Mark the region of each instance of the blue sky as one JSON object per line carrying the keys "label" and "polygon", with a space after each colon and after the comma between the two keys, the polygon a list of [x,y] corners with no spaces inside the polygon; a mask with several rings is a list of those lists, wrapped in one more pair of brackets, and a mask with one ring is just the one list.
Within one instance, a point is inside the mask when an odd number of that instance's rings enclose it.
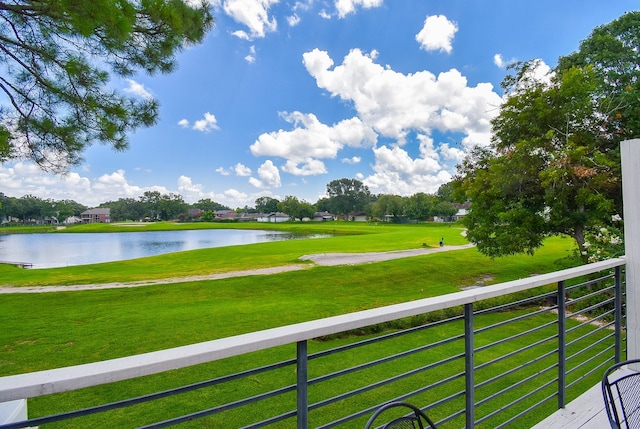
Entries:
{"label": "blue sky", "polygon": [[180,194],[190,204],[206,197],[234,208],[254,205],[256,198],[266,196],[282,199],[289,194],[313,203],[324,196],[327,182],[345,177],[361,180],[374,193],[409,195],[419,192],[433,193],[452,178],[456,164],[474,145],[486,145],[491,137],[489,123],[498,111],[502,93],[499,85],[506,73],[505,65],[514,60],[540,59],[553,68],[559,56],[574,52],[593,29],[639,7],[638,0],[568,0],[564,1],[472,0],[213,0],[212,5],[217,23],[202,44],[186,49],[178,55],[179,68],[170,75],[140,76],[112,81],[114,87],[138,97],[155,97],[160,103],[160,120],[156,126],[132,133],[128,150],[120,153],[99,144],[85,151],[85,162],[64,176],[47,175],[26,161],[0,164],[0,191],[15,198],[29,194],[44,198],[71,199],[91,207],[118,198],[137,198],[147,190]]}

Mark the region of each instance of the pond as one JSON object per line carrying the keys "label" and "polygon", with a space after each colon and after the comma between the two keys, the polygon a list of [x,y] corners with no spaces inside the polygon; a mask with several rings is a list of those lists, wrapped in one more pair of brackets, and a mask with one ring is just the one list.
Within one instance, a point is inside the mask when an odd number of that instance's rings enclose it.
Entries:
{"label": "pond", "polygon": [[222,229],[224,230],[192,230],[145,232],[99,233],[70,233],[20,234],[0,235],[0,261],[28,263],[34,268],[53,268],[124,260],[175,252],[207,248],[285,240],[296,238],[311,238],[278,231]]}

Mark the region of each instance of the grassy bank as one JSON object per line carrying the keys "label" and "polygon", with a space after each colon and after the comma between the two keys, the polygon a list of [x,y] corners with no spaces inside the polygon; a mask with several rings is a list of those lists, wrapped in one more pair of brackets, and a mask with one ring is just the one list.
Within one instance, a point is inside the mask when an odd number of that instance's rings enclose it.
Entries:
{"label": "grassy bank", "polygon": [[[573,244],[570,239],[553,238],[534,256],[513,256],[493,260],[482,255],[474,248],[357,266],[321,267],[273,275],[243,277],[212,281],[187,282],[127,289],[0,295],[0,376],[91,362],[184,345],[299,322],[454,292],[466,286],[491,284],[565,268],[572,262],[566,258]],[[5,266],[0,269],[1,284],[32,285],[94,283],[176,277],[298,263],[301,255],[313,253],[380,251],[435,246],[443,236],[447,244],[465,244],[460,228],[440,225],[360,225],[336,223],[314,225],[313,233],[332,233],[332,238],[298,240],[192,251],[114,263],[44,270],[26,270]],[[87,392],[77,392],[30,400],[30,409],[37,415],[154,391],[207,378],[292,354],[287,347],[159,375],[142,380],[95,388]],[[196,395],[191,399],[179,399],[175,407],[200,407],[212,397]],[[335,339],[310,345],[315,350],[334,346],[351,339]],[[149,408],[145,406],[134,419],[135,424],[144,424]],[[132,421],[128,411],[120,411],[113,421]],[[241,388],[242,394],[253,391],[252,385]],[[153,414],[169,412],[152,407]],[[271,382],[260,378],[259,384]]]}

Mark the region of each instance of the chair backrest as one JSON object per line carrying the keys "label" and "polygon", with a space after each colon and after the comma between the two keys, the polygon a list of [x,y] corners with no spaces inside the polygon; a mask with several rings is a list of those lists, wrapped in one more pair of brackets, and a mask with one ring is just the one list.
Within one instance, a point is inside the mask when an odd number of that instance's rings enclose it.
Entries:
{"label": "chair backrest", "polygon": [[640,364],[640,359],[634,359],[621,362],[612,366],[606,370],[602,380],[602,390],[607,414],[612,428],[640,428],[640,372],[631,370],[627,370],[616,372],[622,368],[631,364]]}
{"label": "chair backrest", "polygon": [[376,427],[374,424],[377,420],[382,421],[382,418],[378,419],[382,414],[386,415],[388,410],[394,408],[404,408],[411,411],[411,413],[396,417],[380,426],[385,429],[423,429],[428,428],[433,429],[437,429],[435,425],[424,412],[417,407],[409,403],[403,402],[392,402],[382,406],[371,416],[364,429],[370,429]]}

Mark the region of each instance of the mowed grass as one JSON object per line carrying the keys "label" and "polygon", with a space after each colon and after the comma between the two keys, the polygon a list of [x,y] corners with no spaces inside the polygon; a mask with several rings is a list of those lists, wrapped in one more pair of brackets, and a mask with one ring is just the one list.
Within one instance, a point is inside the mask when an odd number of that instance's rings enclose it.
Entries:
{"label": "mowed grass", "polygon": [[[304,270],[271,275],[250,276],[211,281],[186,282],[133,288],[34,294],[0,294],[0,376],[93,362],[205,341],[305,321],[454,292],[466,286],[491,284],[562,269],[576,263],[568,258],[573,243],[568,238],[552,238],[533,256],[524,255],[493,259],[483,256],[474,248],[370,264],[332,267],[310,267]],[[49,285],[126,281],[176,277],[298,263],[300,255],[312,253],[380,251],[435,246],[443,236],[446,244],[465,244],[460,228],[445,226],[345,225],[322,225],[334,237],[199,250],[122,262],[61,269],[31,270],[0,267],[0,284]],[[282,358],[290,358],[292,351],[289,346],[149,377],[139,382],[134,380],[90,389],[90,393],[76,392],[30,400],[30,410],[39,415],[141,394],[196,381]],[[129,411],[116,412],[124,422],[144,424],[149,413],[161,415],[154,404],[132,419]],[[210,399],[221,400],[215,391],[208,395],[197,394],[187,405],[197,409]],[[312,349],[326,348],[343,343],[345,338],[310,344]],[[241,397],[251,393],[257,384],[270,384],[262,378],[240,388]],[[209,424],[198,423],[190,427],[219,427],[215,420]],[[183,411],[184,399],[179,399],[174,407]]]}
{"label": "mowed grass", "polygon": [[[514,256],[492,260],[482,255],[474,248],[364,265],[329,267],[315,267],[304,270],[272,275],[249,276],[211,281],[189,282],[132,288],[35,294],[0,294],[0,376],[108,359],[204,341],[284,325],[459,291],[461,287],[500,282],[564,268],[558,261],[571,262],[564,258],[572,242],[566,239],[556,238],[551,240],[534,256]],[[185,273],[179,265],[191,255],[198,259],[204,251],[192,251],[138,260],[139,280],[148,272],[159,268],[158,258],[165,260],[163,276],[172,277]],[[240,255],[244,252],[257,255],[266,245],[251,245],[208,250],[222,257],[227,252]],[[118,279],[126,280],[121,271],[134,270],[128,261],[104,265],[112,266]],[[301,240],[272,244],[276,247],[290,245],[298,249],[309,245]],[[103,281],[102,275],[87,279],[91,284]],[[336,237],[326,240],[357,239],[361,236],[351,237]],[[57,272],[53,270],[21,270],[21,272]],[[95,265],[90,268],[102,271],[102,267]],[[238,268],[251,268],[248,262]],[[61,284],[59,280],[51,280],[51,284]],[[334,248],[334,243],[321,249]],[[305,240],[311,243],[321,240]]]}

